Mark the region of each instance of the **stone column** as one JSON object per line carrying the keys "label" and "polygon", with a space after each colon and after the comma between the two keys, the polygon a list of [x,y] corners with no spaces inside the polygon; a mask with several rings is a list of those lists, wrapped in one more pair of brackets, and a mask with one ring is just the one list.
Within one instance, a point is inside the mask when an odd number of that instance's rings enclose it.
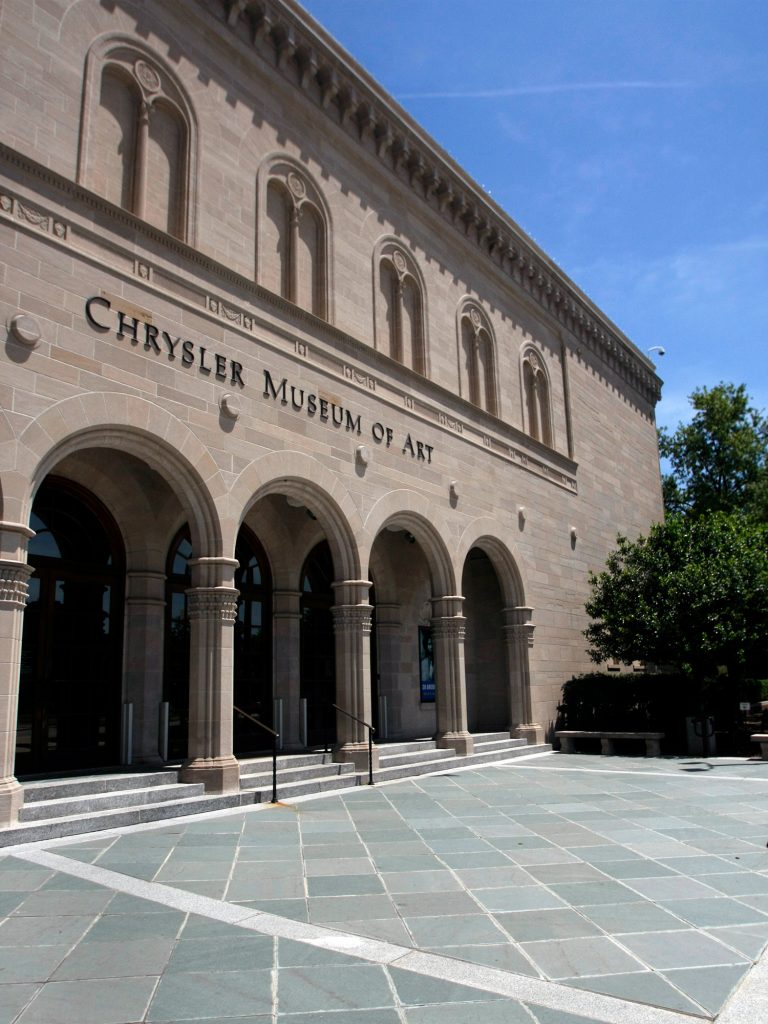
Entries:
{"label": "stone column", "polygon": [[[335,639],[336,667],[336,703],[352,715],[368,723],[372,724],[372,710],[370,676],[370,637],[373,607],[367,602],[371,582],[351,580],[333,584],[336,602],[332,609]],[[368,729],[337,711],[337,745],[333,760],[353,763],[359,771],[368,771]],[[378,749],[373,747],[373,771],[378,769]]]}
{"label": "stone column", "polygon": [[239,790],[239,765],[233,754],[233,626],[236,618],[238,591],[232,584],[237,560],[220,558],[202,558],[190,561],[194,586],[187,590],[190,627],[190,682],[188,759],[182,768],[181,779],[185,782],[204,782],[207,792],[218,793],[233,792]]}
{"label": "stone column", "polygon": [[443,748],[453,747],[460,756],[471,754],[474,748],[473,739],[468,730],[464,646],[466,619],[461,613],[464,600],[463,596],[447,596],[432,599],[433,616],[431,621],[436,690],[437,734],[437,746]]}
{"label": "stone column", "polygon": [[532,744],[544,742],[544,731],[541,726],[533,722],[530,683],[529,658],[528,652],[533,646],[534,625],[531,621],[533,608],[520,606],[504,608],[504,633],[507,653],[510,719],[509,730],[512,735],[525,739]]}
{"label": "stone column", "polygon": [[297,750],[303,747],[300,732],[300,711],[301,683],[300,666],[301,592],[288,590],[274,590],[273,595],[273,662],[274,698],[283,700],[283,725],[282,744],[284,750]]}
{"label": "stone column", "polygon": [[152,571],[128,571],[126,581],[125,643],[124,660],[124,701],[133,703],[133,761],[140,764],[160,764],[158,727],[159,723],[159,707],[162,700],[165,626],[165,574]]}
{"label": "stone column", "polygon": [[32,570],[26,561],[28,539],[34,536],[34,531],[21,524],[0,521],[0,828],[17,823],[19,809],[23,802],[23,789],[14,775],[17,728],[18,702],[23,616],[28,590],[28,580]]}

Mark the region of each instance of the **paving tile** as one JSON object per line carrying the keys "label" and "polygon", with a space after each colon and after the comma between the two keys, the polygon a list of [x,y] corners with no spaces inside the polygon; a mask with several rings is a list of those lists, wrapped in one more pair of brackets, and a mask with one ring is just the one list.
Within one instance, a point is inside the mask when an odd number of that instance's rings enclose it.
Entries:
{"label": "paving tile", "polygon": [[342,930],[353,934],[381,940],[404,946],[413,947],[414,943],[413,937],[402,920],[396,917],[376,920],[344,921]]}
{"label": "paving tile", "polygon": [[18,1024],[120,1024],[127,1021],[142,1021],[156,982],[156,977],[139,978],[112,978],[108,980],[89,980],[53,982],[44,987],[18,1019]]}
{"label": "paving tile", "polygon": [[[278,1013],[277,1018],[278,1024],[359,1024],[402,1024],[402,1018],[397,1010],[385,1008],[370,1009],[349,1011],[325,1011],[320,1014],[315,1013],[285,1014]],[[240,1024],[240,1019],[236,1020],[231,1024]]]}
{"label": "paving tile", "polygon": [[[715,889],[727,895],[734,896],[768,894],[768,876],[759,874],[755,872],[732,873],[718,877],[707,877],[706,882]],[[766,868],[768,868],[768,856],[766,856]]]}
{"label": "paving tile", "polygon": [[384,969],[377,965],[349,965],[337,964],[330,969],[324,966],[287,967],[279,971],[277,995],[280,1012],[284,1014],[330,1010],[356,1010],[381,1007],[393,1007],[394,999]]}
{"label": "paving tile", "polygon": [[277,960],[280,968],[287,967],[322,966],[336,964],[360,964],[359,960],[338,951],[288,939],[280,938],[278,942]]}
{"label": "paving tile", "polygon": [[497,912],[518,911],[540,909],[563,908],[567,905],[564,901],[543,887],[536,885],[522,885],[503,888],[483,889],[473,889],[473,894],[486,910],[493,913]]}
{"label": "paving tile", "polygon": [[366,895],[384,893],[384,886],[382,880],[375,875],[351,875],[343,876],[334,875],[313,877],[307,879],[307,889],[309,897],[347,895]]}
{"label": "paving tile", "polygon": [[240,929],[231,929],[230,934],[198,939],[184,938],[176,944],[165,968],[165,973],[196,972],[205,972],[215,965],[216,971],[247,971],[273,968],[274,957],[274,940],[268,936],[243,934]]}
{"label": "paving tile", "polygon": [[639,934],[622,935],[621,942],[652,968],[664,971],[671,968],[696,967],[739,963],[745,960],[743,956],[729,949],[708,935],[691,929],[686,931],[650,932]]}
{"label": "paving tile", "polygon": [[592,975],[627,973],[646,968],[607,936],[587,936],[587,937],[540,941],[523,943],[522,948],[547,978],[555,980]]}
{"label": "paving tile", "polygon": [[602,873],[605,869],[603,865],[599,869],[589,864],[581,862],[560,864],[538,865],[530,866],[527,870],[530,875],[538,881],[544,884],[591,881],[605,879]]}
{"label": "paving tile", "polygon": [[749,969],[748,965],[727,966],[692,969],[669,970],[664,972],[666,978],[681,989],[710,1013],[715,1014],[720,1010],[734,988]]}
{"label": "paving tile", "polygon": [[438,1005],[409,1007],[405,1008],[405,1018],[408,1024],[467,1024],[468,1014],[475,1020],[475,1005],[477,1017],[485,1024],[532,1024],[532,1019],[520,1002],[505,999],[492,1002],[485,1001],[474,1004],[470,1002],[456,1003],[442,1003]]}
{"label": "paving tile", "polygon": [[677,900],[714,897],[717,893],[710,886],[694,879],[674,875],[665,877],[633,879],[631,883],[632,889],[649,899],[658,901],[669,900]]}
{"label": "paving tile", "polygon": [[554,883],[550,886],[560,899],[566,903],[576,907],[603,904],[612,904],[628,903],[637,901],[637,894],[627,887],[618,882],[607,879],[593,882]]}
{"label": "paving tile", "polygon": [[663,866],[657,860],[647,859],[634,860],[601,861],[599,865],[600,870],[611,877],[617,879],[632,879],[650,877],[660,877],[676,874],[671,868]]}
{"label": "paving tile", "polygon": [[569,979],[568,985],[624,999],[690,1014],[701,1014],[700,1007],[685,996],[676,988],[657,973],[649,971],[634,973]]}
{"label": "paving tile", "polygon": [[253,900],[229,901],[256,911],[261,911],[305,923],[309,922],[309,915],[306,899],[285,899],[283,900]]}
{"label": "paving tile", "polygon": [[64,945],[26,946],[3,948],[0,963],[0,983],[4,984],[34,982],[45,982],[70,950],[70,944]]}
{"label": "paving tile", "polygon": [[93,923],[94,919],[93,915],[74,916],[54,916],[49,917],[37,916],[8,918],[0,924],[0,947],[17,946],[71,945],[80,940]]}
{"label": "paving tile", "polygon": [[661,905],[681,918],[699,927],[713,927],[730,925],[763,923],[768,927],[768,915],[752,908],[739,901],[725,897],[701,899],[665,900]]}
{"label": "paving tile", "polygon": [[159,939],[147,934],[144,938],[128,942],[121,940],[112,942],[80,943],[62,962],[52,976],[54,981],[65,981],[81,979],[118,978],[160,975],[167,964],[174,944],[172,939]]}
{"label": "paving tile", "polygon": [[94,891],[58,891],[46,890],[30,893],[13,912],[13,916],[35,917],[40,916],[80,916],[95,915],[101,913],[112,899],[113,893],[105,888]]}
{"label": "paving tile", "polygon": [[[200,973],[170,973],[162,976],[146,1016],[147,1022],[176,1022],[180,1019],[190,1020],[211,1019],[217,1020],[231,1016],[269,1014],[272,1009],[272,972],[268,970],[253,970],[216,972],[210,970]],[[77,1017],[72,1017],[66,1024],[71,1024]]]}
{"label": "paving tile", "polygon": [[300,874],[287,877],[273,878],[262,878],[232,879],[226,888],[226,900],[239,901],[254,899],[287,899],[300,898],[305,895],[305,888],[304,879]]}
{"label": "paving tile", "polygon": [[[395,986],[399,998],[405,1004],[454,1003],[491,1003],[501,999],[505,1002],[510,1002],[498,995],[452,982],[448,982],[394,967],[389,967],[389,974]],[[485,1020],[485,1006],[483,1005],[482,1015]]]}
{"label": "paving tile", "polygon": [[468,916],[442,916],[406,918],[405,922],[418,947],[434,947],[451,945],[490,944],[496,943],[503,938],[503,933],[483,914]]}
{"label": "paving tile", "polygon": [[482,908],[467,892],[407,892],[390,896],[392,904],[398,913],[404,918],[419,917],[429,917],[441,914],[450,916],[480,914],[484,913]]}
{"label": "paving tile", "polygon": [[163,938],[175,939],[185,921],[185,913],[163,908],[163,911],[153,914],[142,913],[138,914],[119,914],[99,917],[82,941],[87,943],[141,940],[148,935]]}
{"label": "paving tile", "polygon": [[710,936],[729,946],[753,960],[757,960],[768,943],[768,932],[763,924],[756,925],[743,925],[732,927],[720,927],[713,929],[707,929]]}
{"label": "paving tile", "polygon": [[612,934],[652,931],[679,930],[685,925],[680,919],[661,907],[648,901],[611,905],[598,905],[581,908],[582,913],[602,929]]}
{"label": "paving tile", "polygon": [[[367,857],[349,859],[345,858],[324,860],[316,860],[308,861],[305,865],[305,872],[307,877],[326,875],[375,874],[375,868]],[[434,861],[430,860],[430,866],[434,868]],[[384,870],[383,866],[379,865],[380,870]]]}
{"label": "paving tile", "polygon": [[462,891],[462,884],[451,871],[444,869],[437,869],[433,871],[397,872],[382,872],[381,877],[389,893],[420,893]]}
{"label": "paving tile", "polygon": [[31,1001],[40,989],[39,984],[17,984],[1,983],[0,988],[0,1024],[10,1024],[17,1019],[18,1015]]}
{"label": "paving tile", "polygon": [[430,951],[471,963],[480,964],[518,974],[536,977],[540,976],[537,970],[530,961],[514,944],[508,942],[500,944],[472,945],[463,945],[439,947],[435,947]]}
{"label": "paving tile", "polygon": [[569,908],[558,910],[523,911],[512,913],[498,913],[494,915],[496,920],[516,942],[533,941],[543,939],[561,939],[601,934],[599,928],[582,914]]}
{"label": "paving tile", "polygon": [[513,864],[501,867],[456,869],[456,874],[467,888],[482,887],[484,888],[531,884],[534,880],[526,870]]}
{"label": "paving tile", "polygon": [[385,895],[364,896],[316,897],[308,901],[310,921],[317,924],[333,922],[342,922],[347,920],[380,919],[396,916],[396,911],[390,899]]}

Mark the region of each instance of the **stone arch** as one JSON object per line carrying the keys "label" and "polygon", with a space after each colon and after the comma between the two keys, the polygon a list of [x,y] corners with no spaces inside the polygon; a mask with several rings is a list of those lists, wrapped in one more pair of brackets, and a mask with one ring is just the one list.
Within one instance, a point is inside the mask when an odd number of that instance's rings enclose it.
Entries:
{"label": "stone arch", "polygon": [[509,607],[521,606],[525,604],[526,587],[520,566],[521,559],[514,543],[510,538],[503,539],[499,537],[499,523],[495,520],[483,518],[472,521],[467,525],[456,548],[455,559],[455,570],[459,579],[468,554],[474,548],[480,548],[489,558],[497,574],[505,603]]}
{"label": "stone arch", "polygon": [[462,397],[493,415],[498,415],[499,406],[496,344],[495,335],[488,315],[476,300],[467,294],[460,301],[457,308],[457,347],[460,393]]}
{"label": "stone arch", "polygon": [[242,471],[231,490],[229,498],[231,513],[228,521],[234,533],[226,537],[226,545],[230,551],[234,550],[235,537],[250,508],[259,500],[269,495],[282,494],[307,507],[317,519],[324,530],[333,555],[335,570],[340,580],[359,580],[361,570],[361,563],[358,539],[364,533],[359,514],[349,493],[336,475],[310,456],[298,451],[285,450],[269,453],[254,461]]}
{"label": "stone arch", "polygon": [[370,511],[365,521],[366,543],[364,554],[364,572],[367,568],[373,544],[377,536],[386,528],[399,528],[411,533],[421,546],[427,560],[432,580],[433,592],[435,596],[451,595],[456,593],[457,577],[450,557],[447,538],[451,535],[447,524],[429,499],[412,491],[404,489],[390,492],[379,500]]}
{"label": "stone arch", "polygon": [[422,375],[429,378],[429,348],[427,336],[427,289],[422,272],[412,253],[402,240],[391,234],[379,238],[374,246],[372,272],[374,320],[374,347]]}
{"label": "stone arch", "polygon": [[554,447],[554,439],[551,400],[552,392],[549,372],[545,361],[539,349],[530,344],[521,348],[520,361],[520,375],[525,432],[549,447]]}
{"label": "stone arch", "polygon": [[[257,209],[256,276],[257,282],[321,318],[333,323],[333,267],[331,242],[333,225],[330,208],[320,187],[304,165],[284,152],[273,152],[264,158],[257,172]],[[270,239],[275,252],[269,253]]]}
{"label": "stone arch", "polygon": [[187,512],[196,550],[212,558],[222,554],[222,532],[217,505],[224,498],[224,486],[217,466],[205,447],[186,425],[152,402],[122,393],[92,393],[64,400],[47,410],[26,427],[20,438],[19,471],[29,482],[25,497],[24,522],[28,518],[34,494],[49,472],[65,457],[88,448],[113,448],[133,456],[156,471],[168,482]]}
{"label": "stone arch", "polygon": [[[197,120],[189,97],[171,66],[140,37],[125,33],[108,33],[96,39],[87,53],[84,81],[77,178],[79,183],[111,199],[137,216],[193,245],[196,240],[198,140]],[[131,137],[121,173],[120,195],[111,195],[116,186],[99,178],[105,160],[99,159],[97,133],[102,113],[103,88],[110,80],[127,90],[129,109],[122,112],[131,123],[125,126]],[[167,182],[162,182],[161,164],[168,161]]]}

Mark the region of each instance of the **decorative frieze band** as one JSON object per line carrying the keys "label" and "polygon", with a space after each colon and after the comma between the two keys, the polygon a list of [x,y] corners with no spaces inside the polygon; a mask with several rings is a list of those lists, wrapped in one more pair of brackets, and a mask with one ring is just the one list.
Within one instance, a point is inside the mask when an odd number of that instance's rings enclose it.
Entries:
{"label": "decorative frieze band", "polygon": [[0,193],[0,211],[13,216],[48,234],[52,234],[61,239],[66,239],[68,231],[67,225],[49,213],[37,207],[7,193]]}
{"label": "decorative frieze band", "polygon": [[433,641],[444,640],[452,640],[463,643],[466,635],[466,619],[463,617],[452,617],[448,618],[440,617],[436,617],[431,620]]}
{"label": "decorative frieze band", "polygon": [[191,588],[186,591],[188,599],[188,616],[190,620],[197,619],[218,619],[225,625],[233,625],[236,619],[239,590],[232,588]]}
{"label": "decorative frieze band", "polygon": [[365,636],[370,635],[372,623],[372,607],[368,605],[338,605],[331,608],[334,632],[338,634],[345,633],[361,633]]}

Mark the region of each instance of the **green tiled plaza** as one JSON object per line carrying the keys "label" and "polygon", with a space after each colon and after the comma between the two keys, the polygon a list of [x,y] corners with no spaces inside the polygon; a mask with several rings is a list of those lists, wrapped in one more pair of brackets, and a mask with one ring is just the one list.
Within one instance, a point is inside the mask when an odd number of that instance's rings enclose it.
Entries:
{"label": "green tiled plaza", "polygon": [[0,861],[0,1024],[134,1024],[138,1022],[230,1021],[305,1024],[463,1024],[475,1020],[536,1024],[601,1021],[607,1024],[673,1024],[702,1017],[732,1024],[767,996],[761,956],[768,941],[768,762],[614,759],[551,754],[490,768],[461,771],[261,808],[227,812],[12,849]]}

